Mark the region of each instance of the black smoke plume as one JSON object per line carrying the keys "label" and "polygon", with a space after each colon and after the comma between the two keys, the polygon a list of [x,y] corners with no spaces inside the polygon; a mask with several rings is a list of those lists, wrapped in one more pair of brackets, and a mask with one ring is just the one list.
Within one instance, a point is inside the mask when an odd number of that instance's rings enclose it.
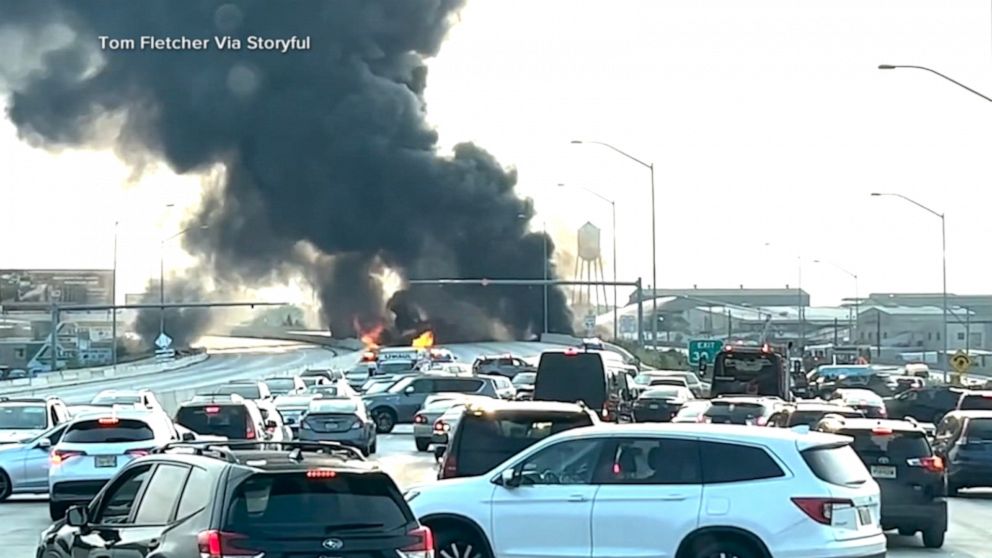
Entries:
{"label": "black smoke plume", "polygon": [[[211,324],[211,314],[208,309],[200,307],[187,307],[183,308],[170,308],[165,311],[163,325],[162,320],[163,314],[157,309],[139,311],[133,325],[135,331],[141,338],[144,348],[152,349],[160,333],[160,327],[164,325],[164,330],[173,341],[172,347],[176,349],[185,349],[190,347]],[[210,295],[195,282],[185,278],[167,278],[164,296],[166,303],[197,302],[207,300]],[[158,303],[160,296],[158,281],[148,283],[142,297],[143,302],[151,304]]]}
{"label": "black smoke plume", "polygon": [[[48,147],[88,144],[109,114],[124,123],[115,143],[119,152],[136,164],[159,158],[180,174],[224,166],[224,182],[208,196],[195,220],[208,229],[191,231],[184,239],[186,247],[203,258],[206,272],[223,281],[260,285],[302,271],[317,285],[328,326],[337,334],[353,335],[354,324],[389,323],[398,332],[436,326],[440,342],[485,339],[501,332],[518,338],[543,327],[542,287],[412,286],[384,305],[378,277],[386,267],[408,278],[458,277],[543,279],[545,271],[544,236],[526,232],[533,208],[513,192],[517,177],[475,144],[459,144],[450,155],[437,152],[437,134],[426,122],[423,92],[427,84],[425,59],[435,55],[464,0],[172,1],[168,0],[79,2],[74,0],[31,0],[0,3],[0,29],[45,52],[37,65],[6,79],[10,93],[9,114],[23,136]],[[211,39],[207,50],[101,50],[99,37],[140,40],[141,36]],[[283,53],[218,49],[212,37],[228,36],[244,40],[253,35],[269,38],[309,37],[310,50]],[[571,320],[562,290],[550,289],[549,320],[552,331],[571,332]],[[38,36],[63,38],[43,45]],[[18,48],[0,54],[13,57]]]}

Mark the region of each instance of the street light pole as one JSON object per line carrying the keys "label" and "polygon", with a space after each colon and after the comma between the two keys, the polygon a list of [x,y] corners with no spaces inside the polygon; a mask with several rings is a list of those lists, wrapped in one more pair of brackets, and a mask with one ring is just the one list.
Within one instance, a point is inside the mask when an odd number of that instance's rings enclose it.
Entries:
{"label": "street light pole", "polygon": [[904,195],[896,193],[886,193],[872,192],[871,197],[897,197],[914,205],[939,218],[941,222],[941,247],[942,269],[942,296],[943,330],[943,370],[945,384],[949,381],[949,365],[948,314],[948,308],[946,244],[946,218],[945,214],[936,211]]}
{"label": "street light pole", "polygon": [[[117,300],[117,290],[116,285],[118,261],[118,243],[119,221],[115,221],[114,226],[113,261],[112,280],[111,291],[112,305],[116,306]],[[112,333],[111,337],[112,349],[112,364],[115,368],[118,363],[117,332],[117,308],[112,308]]]}
{"label": "street light pole", "polygon": [[549,310],[548,289],[549,287],[547,283],[548,279],[548,270],[549,266],[548,255],[548,240],[547,225],[546,221],[542,221],[544,257],[543,260],[543,271],[545,283],[543,287],[543,332],[548,335],[549,331]]}
{"label": "street light pole", "polygon": [[[614,283],[617,282],[617,241],[616,204],[615,200],[608,198],[593,190],[582,186],[577,187],[597,197],[607,203],[611,205],[612,247],[612,257],[613,277]],[[613,287],[613,338],[618,340],[618,314],[619,310],[618,305],[618,287],[615,283]],[[565,187],[568,185],[559,183],[558,187]]]}
{"label": "street light pole", "polygon": [[854,282],[855,308],[855,319],[851,321],[851,332],[852,342],[857,344],[858,340],[857,333],[858,329],[857,324],[860,311],[859,278],[857,274],[835,263],[829,261],[816,259],[818,260],[813,260],[813,263],[820,264],[826,264],[853,278]]}
{"label": "street light pole", "polygon": [[650,173],[651,199],[652,257],[652,345],[657,351],[658,331],[657,294],[658,285],[657,280],[657,244],[656,211],[655,167],[653,162],[649,163],[641,160],[614,146],[604,142],[594,141],[572,140],[571,144],[593,144],[605,147],[648,169]]}
{"label": "street light pole", "polygon": [[992,98],[938,71],[927,67],[914,65],[890,65],[884,64],[878,66],[878,69],[883,70],[906,69],[915,69],[925,71],[933,74],[945,80],[982,98],[987,101],[992,102]]}

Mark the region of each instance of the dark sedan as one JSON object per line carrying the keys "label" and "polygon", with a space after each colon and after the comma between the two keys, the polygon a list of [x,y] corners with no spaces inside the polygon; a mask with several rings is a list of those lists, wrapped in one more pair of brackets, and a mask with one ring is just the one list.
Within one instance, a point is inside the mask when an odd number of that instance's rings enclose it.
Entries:
{"label": "dark sedan", "polygon": [[633,413],[636,422],[669,422],[686,402],[693,399],[693,395],[688,388],[676,386],[659,386],[650,388],[644,391],[633,404]]}

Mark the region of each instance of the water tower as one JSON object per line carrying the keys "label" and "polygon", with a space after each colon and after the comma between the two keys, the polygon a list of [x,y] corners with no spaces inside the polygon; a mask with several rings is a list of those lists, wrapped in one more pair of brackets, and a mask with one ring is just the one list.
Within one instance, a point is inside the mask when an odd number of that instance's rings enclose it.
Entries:
{"label": "water tower", "polygon": [[[578,256],[576,260],[575,280],[580,281],[605,281],[604,277],[601,246],[601,230],[589,221],[578,230]],[[573,304],[577,306],[584,306],[595,309],[596,314],[601,313],[609,305],[605,285],[579,285],[573,295]]]}

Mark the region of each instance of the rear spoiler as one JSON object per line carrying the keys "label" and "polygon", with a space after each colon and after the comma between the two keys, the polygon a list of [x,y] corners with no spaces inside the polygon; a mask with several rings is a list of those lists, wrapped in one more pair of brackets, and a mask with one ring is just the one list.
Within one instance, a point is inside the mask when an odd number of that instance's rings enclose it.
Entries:
{"label": "rear spoiler", "polygon": [[818,432],[811,432],[796,440],[796,446],[799,452],[810,450],[826,450],[840,448],[850,445],[854,440],[852,437],[834,434]]}

